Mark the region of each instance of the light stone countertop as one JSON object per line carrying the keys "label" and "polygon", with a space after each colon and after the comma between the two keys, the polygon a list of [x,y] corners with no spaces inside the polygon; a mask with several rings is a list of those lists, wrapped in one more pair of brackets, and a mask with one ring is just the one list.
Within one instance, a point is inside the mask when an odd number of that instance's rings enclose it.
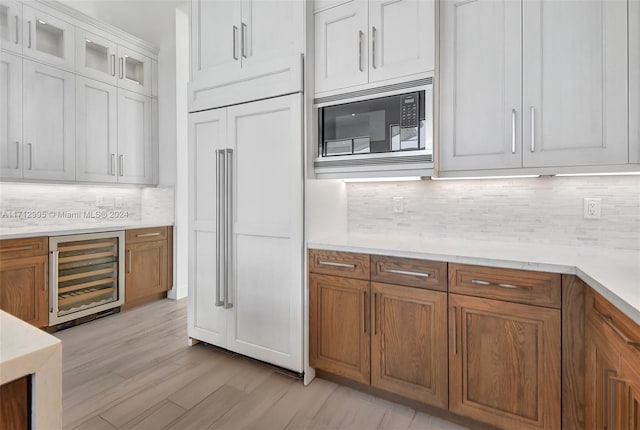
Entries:
{"label": "light stone countertop", "polygon": [[39,329],[5,312],[0,310],[0,385],[10,382],[30,374],[34,375],[32,379],[32,400],[34,408],[32,412],[33,428],[38,429],[50,428],[55,429],[62,428],[62,342],[58,339]]}
{"label": "light stone countertop", "polygon": [[20,227],[0,228],[0,240],[44,236],[55,236],[76,234],[104,232],[142,228],[167,226],[173,224],[160,223],[130,222],[128,223],[106,223],[98,225],[85,224],[83,225],[37,225]]}
{"label": "light stone countertop", "polygon": [[340,237],[330,237],[309,241],[308,248],[425,259],[429,260],[507,268],[541,271],[576,275],[640,325],[640,250],[632,250],[563,246],[530,243],[448,239],[391,235],[348,234]]}

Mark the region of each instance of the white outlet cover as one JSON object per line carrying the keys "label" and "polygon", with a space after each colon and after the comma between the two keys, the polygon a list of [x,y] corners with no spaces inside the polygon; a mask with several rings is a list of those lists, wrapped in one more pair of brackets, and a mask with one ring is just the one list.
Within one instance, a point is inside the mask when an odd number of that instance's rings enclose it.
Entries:
{"label": "white outlet cover", "polygon": [[400,213],[404,213],[404,201],[403,197],[393,197],[393,213],[400,214]]}
{"label": "white outlet cover", "polygon": [[601,219],[601,198],[585,198],[583,207],[584,213],[583,212],[584,219]]}

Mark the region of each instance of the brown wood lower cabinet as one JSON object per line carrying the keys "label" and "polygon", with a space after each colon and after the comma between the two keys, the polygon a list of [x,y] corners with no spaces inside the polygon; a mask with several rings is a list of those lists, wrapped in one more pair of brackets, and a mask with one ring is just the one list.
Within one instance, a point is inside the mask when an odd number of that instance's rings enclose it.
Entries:
{"label": "brown wood lower cabinet", "polygon": [[1,241],[0,254],[0,309],[5,311],[37,327],[46,327],[48,323],[48,238],[41,238],[15,239]]}
{"label": "brown wood lower cabinet", "polygon": [[311,366],[366,384],[370,383],[369,285],[368,281],[325,275],[311,274],[309,280],[309,307],[310,342],[309,349]]}
{"label": "brown wood lower cabinet", "polygon": [[385,390],[426,403],[446,408],[448,403],[448,370],[446,317],[447,307],[447,293],[373,282],[371,286],[373,295],[372,346],[371,384]]}
{"label": "brown wood lower cabinet", "polygon": [[533,306],[454,294],[449,294],[450,336],[450,368],[449,373],[450,411],[506,429],[561,429],[561,415],[560,389],[561,373],[560,311]]}
{"label": "brown wood lower cabinet", "polygon": [[0,429],[5,430],[27,430],[31,428],[30,423],[30,390],[31,380],[30,376],[26,376],[0,386]]}

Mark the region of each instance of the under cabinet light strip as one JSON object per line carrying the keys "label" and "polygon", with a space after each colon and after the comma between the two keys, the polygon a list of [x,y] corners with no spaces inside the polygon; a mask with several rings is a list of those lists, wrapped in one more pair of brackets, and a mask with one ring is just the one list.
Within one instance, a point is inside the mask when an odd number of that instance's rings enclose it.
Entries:
{"label": "under cabinet light strip", "polygon": [[532,178],[537,178],[541,175],[513,175],[511,176],[487,176],[465,177],[431,177],[431,180],[438,181],[463,180],[472,180],[495,179],[509,179]]}
{"label": "under cabinet light strip", "polygon": [[346,183],[371,182],[399,182],[414,181],[418,181],[423,178],[419,176],[410,176],[408,177],[391,177],[369,178],[346,178],[342,180]]}

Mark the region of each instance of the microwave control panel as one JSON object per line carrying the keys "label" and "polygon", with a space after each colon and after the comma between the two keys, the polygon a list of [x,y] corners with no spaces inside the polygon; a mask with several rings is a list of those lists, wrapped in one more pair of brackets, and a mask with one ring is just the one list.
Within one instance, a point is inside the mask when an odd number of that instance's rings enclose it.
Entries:
{"label": "microwave control panel", "polygon": [[408,127],[417,127],[419,119],[418,116],[418,93],[414,93],[410,94],[404,95],[401,98],[400,126],[403,128]]}

